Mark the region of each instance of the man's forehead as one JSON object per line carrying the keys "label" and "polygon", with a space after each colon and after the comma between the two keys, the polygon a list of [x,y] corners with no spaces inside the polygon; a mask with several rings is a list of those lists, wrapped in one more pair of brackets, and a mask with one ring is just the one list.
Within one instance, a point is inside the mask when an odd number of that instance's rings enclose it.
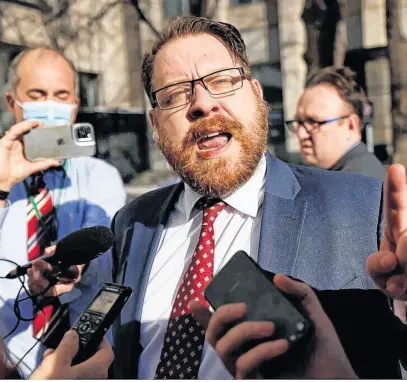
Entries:
{"label": "man's forehead", "polygon": [[69,64],[61,57],[57,55],[36,57],[30,54],[21,61],[17,69],[17,73],[19,81],[19,85],[30,86],[41,86],[41,84],[48,86],[65,87],[72,85],[73,87],[75,76]]}
{"label": "man's forehead", "polygon": [[179,79],[191,79],[191,75],[196,74],[202,76],[217,70],[229,67],[234,66],[236,60],[232,56],[224,44],[214,37],[208,34],[200,34],[187,36],[170,41],[165,44],[156,55],[154,64],[153,81],[156,80],[160,83]]}

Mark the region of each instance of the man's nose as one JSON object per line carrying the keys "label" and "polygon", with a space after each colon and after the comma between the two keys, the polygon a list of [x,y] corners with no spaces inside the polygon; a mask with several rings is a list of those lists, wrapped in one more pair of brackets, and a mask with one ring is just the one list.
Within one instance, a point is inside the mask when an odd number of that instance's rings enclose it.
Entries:
{"label": "man's nose", "polygon": [[190,106],[189,111],[189,115],[192,120],[197,120],[202,118],[207,117],[219,111],[219,104],[218,99],[214,98],[206,89],[202,83],[198,82],[195,85],[193,97]]}
{"label": "man's nose", "polygon": [[303,124],[299,124],[298,128],[297,129],[297,133],[296,131],[297,136],[300,141],[310,138],[310,135]]}

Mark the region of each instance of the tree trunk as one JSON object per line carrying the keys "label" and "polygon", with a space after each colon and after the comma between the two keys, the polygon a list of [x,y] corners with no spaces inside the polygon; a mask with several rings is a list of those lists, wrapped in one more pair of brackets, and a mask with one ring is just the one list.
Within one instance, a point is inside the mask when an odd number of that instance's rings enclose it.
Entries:
{"label": "tree trunk", "polygon": [[345,54],[345,40],[342,35],[341,30],[341,24],[346,12],[346,0],[307,0],[304,6],[302,17],[305,25],[307,36],[307,48],[303,58],[307,64],[308,74],[320,68],[333,65],[343,65]]}
{"label": "tree trunk", "polygon": [[391,82],[392,106],[393,133],[394,160],[407,166],[407,72],[405,69],[405,60],[407,56],[407,42],[401,31],[400,18],[401,20],[400,12],[401,0],[386,0],[386,7],[387,31],[390,66]]}

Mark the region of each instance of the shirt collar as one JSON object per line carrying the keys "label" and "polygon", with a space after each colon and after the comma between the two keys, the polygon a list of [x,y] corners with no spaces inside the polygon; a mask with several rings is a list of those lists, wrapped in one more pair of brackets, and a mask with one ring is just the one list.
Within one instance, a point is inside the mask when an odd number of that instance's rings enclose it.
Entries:
{"label": "shirt collar", "polygon": [[[266,162],[266,157],[263,155],[254,173],[248,181],[233,193],[225,198],[222,198],[223,201],[236,210],[246,215],[253,217],[253,218],[257,216],[258,210],[263,201],[265,184]],[[184,210],[186,214],[186,220],[188,221],[191,217],[192,212],[199,199],[203,197],[203,195],[193,190],[189,185],[185,184],[184,201]]]}

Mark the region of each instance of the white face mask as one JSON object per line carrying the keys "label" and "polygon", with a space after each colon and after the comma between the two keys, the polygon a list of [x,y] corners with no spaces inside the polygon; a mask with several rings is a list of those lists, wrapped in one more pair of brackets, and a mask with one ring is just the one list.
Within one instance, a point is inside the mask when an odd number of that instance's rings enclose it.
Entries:
{"label": "white face mask", "polygon": [[21,102],[15,101],[23,110],[23,120],[38,120],[43,122],[47,126],[55,126],[66,125],[71,123],[72,116],[72,112],[75,106],[74,104],[69,104],[49,100],[45,101]]}

